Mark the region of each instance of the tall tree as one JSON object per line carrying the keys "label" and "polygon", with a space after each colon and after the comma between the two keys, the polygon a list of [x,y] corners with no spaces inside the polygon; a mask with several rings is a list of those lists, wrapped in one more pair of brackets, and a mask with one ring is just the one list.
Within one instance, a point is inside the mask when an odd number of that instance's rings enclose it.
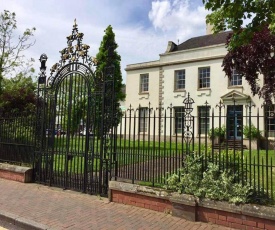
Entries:
{"label": "tall tree", "polygon": [[[104,80],[106,82],[110,81],[111,83],[113,77],[115,79],[114,84],[115,97],[114,101],[114,112],[113,114],[116,119],[116,124],[118,124],[120,117],[122,113],[119,107],[119,102],[125,100],[125,94],[123,90],[124,84],[123,86],[122,79],[121,68],[120,64],[121,58],[119,54],[118,54],[116,50],[118,46],[115,40],[115,35],[110,24],[106,29],[100,46],[99,51],[96,56],[97,66],[96,82],[97,88],[100,88]],[[113,71],[113,75],[109,75],[109,71]],[[112,127],[107,127],[110,128]]]}
{"label": "tall tree", "polygon": [[29,71],[34,60],[32,59],[26,61],[25,57],[23,53],[32,46],[34,45],[34,41],[32,41],[33,34],[36,28],[28,29],[28,28],[16,39],[15,39],[17,24],[16,18],[16,14],[6,10],[0,14],[0,94],[1,94],[3,78],[9,75],[15,76],[15,75],[20,73],[24,75]]}
{"label": "tall tree", "polygon": [[[245,44],[229,50],[223,61],[224,70],[227,76],[232,77],[232,70],[234,69],[250,84],[252,93],[255,95],[257,94],[261,97],[267,102],[270,102],[275,99],[275,35],[271,34],[270,29],[266,25],[261,31],[255,32],[249,44]],[[229,37],[227,43],[228,46],[233,37]],[[259,82],[261,74],[263,77],[263,83]]]}
{"label": "tall tree", "polygon": [[[210,0],[202,0],[204,4],[206,9],[213,11],[207,17],[207,22],[213,25],[214,32],[219,32],[227,29],[232,30],[234,34],[230,41],[229,45],[232,49],[243,44],[247,44],[252,39],[254,32],[261,31],[267,24],[270,30],[274,35],[275,31],[275,1],[273,0]],[[249,23],[243,28],[244,23],[248,18]]]}

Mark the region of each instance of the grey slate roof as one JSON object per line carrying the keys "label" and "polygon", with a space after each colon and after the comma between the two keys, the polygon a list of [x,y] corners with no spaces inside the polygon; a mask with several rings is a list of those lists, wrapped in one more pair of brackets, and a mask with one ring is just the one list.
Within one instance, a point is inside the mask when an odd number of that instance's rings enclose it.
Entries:
{"label": "grey slate roof", "polygon": [[191,38],[182,43],[178,45],[175,45],[174,47],[170,52],[185,50],[196,48],[209,46],[221,44],[225,44],[228,36],[231,32],[232,31],[225,31],[227,32],[222,32],[217,34],[213,34],[196,37]]}

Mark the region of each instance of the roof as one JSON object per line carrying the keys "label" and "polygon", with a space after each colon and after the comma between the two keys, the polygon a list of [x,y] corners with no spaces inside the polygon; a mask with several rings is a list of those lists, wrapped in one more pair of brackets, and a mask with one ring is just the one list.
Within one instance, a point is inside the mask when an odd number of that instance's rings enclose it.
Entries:
{"label": "roof", "polygon": [[185,50],[203,47],[221,44],[225,44],[226,42],[226,40],[229,34],[233,32],[229,31],[226,31],[228,32],[222,32],[220,33],[207,35],[196,37],[191,38],[182,43],[178,45],[177,45],[174,44],[173,48],[168,52],[172,52]]}

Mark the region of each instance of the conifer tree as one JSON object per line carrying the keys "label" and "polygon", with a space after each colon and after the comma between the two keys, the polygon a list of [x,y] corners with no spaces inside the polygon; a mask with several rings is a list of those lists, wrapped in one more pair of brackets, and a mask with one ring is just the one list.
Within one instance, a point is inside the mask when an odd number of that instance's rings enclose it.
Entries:
{"label": "conifer tree", "polygon": [[[121,57],[116,50],[118,46],[115,40],[115,35],[110,24],[106,29],[100,46],[99,51],[96,56],[97,65],[96,78],[96,90],[102,90],[103,86],[102,85],[103,82],[111,82],[114,77],[114,87],[113,85],[114,92],[113,97],[114,95],[114,100],[112,101],[114,106],[113,116],[115,117],[114,125],[117,125],[122,115],[119,105],[120,101],[125,101],[125,94],[123,91],[123,86],[124,88],[123,82],[120,63]],[[111,70],[112,74],[108,74]],[[109,91],[113,89],[110,87]],[[107,127],[110,128],[112,127]]]}

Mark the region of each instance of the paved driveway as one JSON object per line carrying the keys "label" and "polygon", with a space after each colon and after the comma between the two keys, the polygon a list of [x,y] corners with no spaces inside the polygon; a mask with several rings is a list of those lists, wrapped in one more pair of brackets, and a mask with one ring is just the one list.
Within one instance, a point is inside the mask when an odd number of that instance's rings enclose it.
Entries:
{"label": "paved driveway", "polygon": [[145,229],[161,229],[165,230],[182,229],[186,230],[191,229],[208,229],[225,230],[229,228],[219,226],[210,224],[197,222],[195,223],[163,213],[131,206],[109,202],[107,198],[103,198],[80,193],[36,184],[25,184],[17,182],[0,179],[0,219],[4,217],[8,217],[15,221],[16,224],[23,223],[26,228],[36,227],[36,229],[96,229],[94,230],[103,229],[109,230],[116,229],[128,230]]}

